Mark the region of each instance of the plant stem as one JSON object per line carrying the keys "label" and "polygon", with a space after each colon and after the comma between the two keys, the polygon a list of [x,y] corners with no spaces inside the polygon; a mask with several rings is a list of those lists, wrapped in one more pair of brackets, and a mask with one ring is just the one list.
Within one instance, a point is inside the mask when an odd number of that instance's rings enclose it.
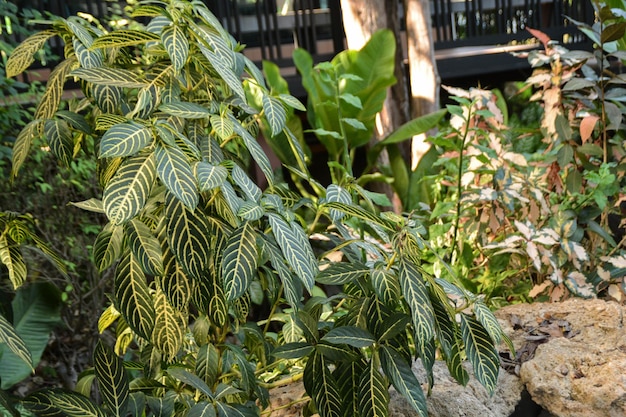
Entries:
{"label": "plant stem", "polygon": [[454,257],[456,250],[461,211],[462,181],[464,157],[465,143],[469,134],[471,118],[473,117],[472,113],[473,103],[468,108],[468,114],[466,120],[465,127],[461,141],[459,152],[458,174],[457,179],[457,195],[456,212],[454,228],[449,262],[453,262]]}
{"label": "plant stem", "polygon": [[265,410],[261,412],[261,416],[269,416],[275,411],[276,411],[289,408],[296,404],[307,401],[311,401],[309,396],[305,396],[301,398],[300,399],[294,400],[286,404],[282,405],[278,407],[274,407],[267,410]]}
{"label": "plant stem", "polygon": [[271,322],[271,318],[272,318],[277,308],[284,289],[282,282],[278,293],[278,294],[275,301],[272,305],[272,307],[266,321],[263,331],[263,335],[265,335],[268,331]]}
{"label": "plant stem", "polygon": [[302,379],[303,377],[303,372],[299,372],[299,373],[293,375],[289,377],[283,378],[274,382],[270,383],[258,382],[258,386],[259,385],[267,389],[277,388],[278,387],[285,386],[298,381]]}

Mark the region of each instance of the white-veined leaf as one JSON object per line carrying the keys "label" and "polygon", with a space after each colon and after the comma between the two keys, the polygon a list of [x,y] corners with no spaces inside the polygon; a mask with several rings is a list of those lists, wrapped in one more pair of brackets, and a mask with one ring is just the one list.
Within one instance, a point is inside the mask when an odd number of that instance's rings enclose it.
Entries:
{"label": "white-veined leaf", "polygon": [[374,337],[366,330],[353,326],[341,326],[331,330],[320,339],[324,341],[335,344],[346,344],[358,348],[362,348],[370,346],[375,342]]}
{"label": "white-veined leaf", "polygon": [[111,266],[119,256],[121,252],[124,238],[123,233],[123,226],[109,224],[97,235],[93,248],[93,252],[94,262],[100,272]]}
{"label": "white-veined leaf", "polygon": [[145,273],[155,276],[162,275],[164,271],[161,247],[158,240],[147,225],[137,218],[134,218],[125,224],[125,232],[131,251],[139,263]]}
{"label": "white-veined leaf", "polygon": [[359,397],[358,408],[361,417],[386,417],[388,413],[389,396],[386,379],[378,370],[378,361],[372,358],[363,373],[360,381],[359,390]]}
{"label": "white-veined leaf", "polygon": [[93,51],[89,49],[77,38],[73,38],[72,41],[75,53],[82,68],[93,68],[98,67],[103,65],[103,59],[101,51]]}
{"label": "white-veined leaf", "polygon": [[247,174],[239,165],[235,165],[231,171],[231,176],[236,185],[241,189],[247,198],[247,199],[258,203],[262,195],[262,191],[250,178]]}
{"label": "white-veined leaf", "polygon": [[286,260],[304,285],[307,290],[311,291],[314,285],[314,281],[318,271],[317,261],[305,233],[297,223],[293,222],[290,224],[276,214],[268,213],[268,219],[277,242]]}
{"label": "white-veined leaf", "polygon": [[399,275],[399,280],[403,295],[407,303],[412,314],[412,319],[417,338],[424,343],[430,340],[435,336],[434,313],[428,294],[428,290],[418,269],[411,261],[404,259],[400,262]]}
{"label": "white-veined leaf", "polygon": [[207,385],[212,386],[216,383],[219,373],[219,365],[220,353],[214,345],[210,344],[205,344],[199,348],[197,359],[196,358],[195,374],[202,378]]}
{"label": "white-veined leaf", "polygon": [[392,273],[382,268],[378,268],[371,271],[371,282],[375,293],[382,302],[388,305],[392,305],[400,299],[401,291],[399,282],[396,276]]}
{"label": "white-veined leaf", "polygon": [[117,113],[123,101],[123,89],[120,87],[102,84],[95,84],[90,86],[90,93],[93,97],[101,111],[106,114],[112,114]]}
{"label": "white-veined leaf", "polygon": [[240,206],[238,211],[237,216],[243,220],[252,221],[260,219],[265,213],[265,211],[262,206],[254,202],[250,201],[244,201]]}
{"label": "white-veined leaf", "polygon": [[192,286],[182,267],[177,261],[169,246],[164,248],[163,261],[164,274],[157,280],[158,285],[165,294],[168,301],[174,308],[180,311],[186,311],[189,303],[192,290]]}
{"label": "white-veined leaf", "polygon": [[25,71],[34,61],[35,54],[41,50],[48,39],[49,39],[57,34],[55,30],[45,30],[29,36],[17,46],[9,56],[6,62],[5,69],[7,78],[15,77]]}
{"label": "white-veined leaf", "polygon": [[[352,198],[349,192],[344,188],[334,184],[330,184],[327,188],[326,193],[326,202],[335,202],[342,203],[350,206],[352,202]],[[333,221],[338,221],[346,215],[340,211],[333,209],[329,209],[329,215]]]}
{"label": "white-veined leaf", "polygon": [[468,360],[472,365],[475,375],[478,380],[486,389],[492,395],[497,385],[498,374],[499,370],[499,357],[497,352],[488,332],[485,329],[477,320],[465,314],[461,314],[461,332]]}
{"label": "white-veined leaf", "polygon": [[93,359],[95,372],[98,382],[99,391],[111,411],[118,417],[125,416],[130,392],[128,379],[121,359],[115,355],[111,348],[103,343],[102,341],[98,341],[95,348]]}
{"label": "white-veined leaf", "polygon": [[124,223],[138,214],[144,206],[150,194],[153,185],[156,179],[156,163],[153,154],[145,155],[142,154],[131,157],[123,162],[120,168],[106,186],[103,193],[103,205],[108,218],[113,225],[118,225]]}
{"label": "white-veined leaf", "polygon": [[262,105],[265,117],[270,127],[271,132],[272,136],[279,134],[285,126],[287,115],[286,117],[286,112],[281,102],[277,99],[268,95],[264,94],[262,98]]}
{"label": "white-veined leaf", "polygon": [[152,133],[148,128],[132,121],[115,125],[101,137],[99,158],[122,156],[129,156],[136,153],[148,145],[152,139]]}
{"label": "white-veined leaf", "polygon": [[77,59],[75,56],[71,56],[63,61],[55,67],[49,76],[43,96],[39,100],[34,116],[34,119],[44,119],[48,120],[53,118],[58,109],[62,98],[64,85],[68,75],[77,63]]}
{"label": "white-veined leaf", "polygon": [[157,35],[148,31],[127,29],[119,29],[98,37],[91,46],[92,49],[107,48],[119,48],[136,45],[144,44],[148,42],[158,41],[161,38]]}
{"label": "white-veined leaf", "polygon": [[200,401],[195,404],[191,407],[185,417],[216,417],[216,413],[214,405],[205,401]]}
{"label": "white-veined leaf", "polygon": [[119,68],[100,67],[96,68],[78,68],[69,74],[94,84],[100,84],[126,88],[141,88],[145,87],[149,84],[138,76],[138,75],[131,71]]}
{"label": "white-veined leaf", "polygon": [[228,176],[228,171],[225,167],[217,165],[217,166],[207,162],[201,161],[194,165],[195,174],[198,181],[200,192],[209,191],[222,185]]}
{"label": "white-veined leaf", "polygon": [[343,213],[359,218],[367,222],[370,222],[379,226],[387,230],[393,230],[393,228],[388,221],[366,210],[359,206],[356,206],[352,204],[346,204],[339,202],[325,202],[322,207],[326,208],[330,210],[336,210]]}
{"label": "white-veined leaf", "polygon": [[310,374],[309,378],[304,379],[312,379],[312,386],[306,383],[305,387],[308,385],[307,391],[315,403],[321,417],[340,417],[341,403],[341,399],[336,381],[328,367],[324,356],[317,351],[309,360],[305,369],[305,375]]}
{"label": "white-veined leaf", "polygon": [[9,277],[14,289],[18,288],[25,282],[27,274],[27,269],[18,246],[8,238],[7,234],[5,233],[0,234],[0,261],[4,264],[8,271]]}
{"label": "white-veined leaf", "polygon": [[243,88],[243,84],[240,79],[235,73],[232,68],[227,65],[220,56],[202,45],[200,45],[200,50],[227,85],[237,97],[245,103],[247,103],[245,92]]}
{"label": "white-veined leaf", "polygon": [[11,171],[11,180],[15,179],[19,170],[29,154],[33,140],[41,134],[41,128],[44,124],[44,122],[40,120],[33,120],[26,125],[19,133],[13,145],[12,156],[11,160],[12,164]]}
{"label": "white-veined leaf", "polygon": [[170,247],[176,258],[186,272],[194,278],[201,279],[205,271],[208,267],[212,248],[209,231],[210,226],[206,217],[202,211],[198,209],[192,212],[179,200],[169,195],[166,201],[167,235],[167,240]]}
{"label": "white-veined leaf", "polygon": [[327,268],[321,271],[317,276],[315,280],[319,283],[333,285],[342,285],[359,279],[366,276],[371,270],[364,264],[348,262],[339,262],[337,263],[333,263]]}
{"label": "white-veined leaf", "polygon": [[209,387],[206,382],[196,375],[190,372],[183,368],[179,367],[170,367],[166,370],[168,374],[178,380],[198,390],[207,396],[208,398],[213,399],[213,393]]}
{"label": "white-veined leaf", "polygon": [[162,290],[158,286],[154,299],[154,307],[155,315],[154,328],[151,340],[169,362],[175,357],[182,346],[186,327],[183,322],[180,312],[175,309],[171,306]]}
{"label": "white-veined leaf", "polygon": [[139,264],[129,250],[122,258],[117,266],[115,276],[115,299],[117,308],[134,332],[147,340],[151,340],[155,322],[155,311],[151,294],[143,272]]}
{"label": "white-veined leaf", "polygon": [[51,389],[36,392],[25,398],[22,402],[26,409],[37,415],[54,416],[79,417],[109,417],[108,413],[98,406],[90,399],[77,393],[58,389]]}
{"label": "white-veined leaf", "polygon": [[180,148],[176,146],[171,146],[158,142],[155,151],[157,173],[162,181],[171,193],[191,210],[195,209],[198,202],[198,195],[196,181],[191,167],[186,156]]}
{"label": "white-veined leaf", "polygon": [[63,120],[46,120],[44,127],[44,134],[51,150],[57,159],[65,166],[69,166],[74,156],[74,140],[68,124]]}
{"label": "white-veined leaf", "polygon": [[194,103],[188,102],[172,101],[159,106],[159,110],[171,115],[188,119],[201,119],[209,117],[210,113],[208,109],[200,105]]}
{"label": "white-veined leaf", "polygon": [[308,343],[304,342],[293,342],[281,345],[272,351],[272,355],[278,358],[285,359],[299,359],[303,358],[313,352],[314,347]]}
{"label": "white-veined leaf", "polygon": [[24,341],[17,333],[13,327],[4,316],[0,315],[0,344],[5,343],[10,350],[12,352],[19,358],[25,362],[33,370],[32,358],[29,350]]}
{"label": "white-veined leaf", "polygon": [[406,363],[404,359],[392,348],[383,345],[380,351],[382,368],[384,372],[390,380],[394,387],[409,403],[414,410],[422,417],[428,417],[428,413],[426,399],[420,384],[412,370],[410,365]]}
{"label": "white-veined leaf", "polygon": [[258,254],[256,244],[256,233],[250,222],[245,222],[237,228],[228,239],[226,247],[224,248],[222,266],[222,272],[225,294],[228,301],[232,301],[242,296],[256,275]]}
{"label": "white-veined leaf", "polygon": [[247,131],[233,115],[229,114],[229,117],[233,123],[233,127],[236,134],[242,138],[250,154],[257,164],[267,179],[269,186],[274,185],[274,177],[271,164],[267,155],[255,138]]}

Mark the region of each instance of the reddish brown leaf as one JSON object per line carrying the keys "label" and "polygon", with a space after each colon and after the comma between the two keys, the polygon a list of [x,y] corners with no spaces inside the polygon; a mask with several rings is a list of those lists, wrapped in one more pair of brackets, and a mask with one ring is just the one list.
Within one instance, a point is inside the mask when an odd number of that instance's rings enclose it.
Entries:
{"label": "reddish brown leaf", "polygon": [[580,125],[580,133],[581,139],[583,144],[587,142],[590,139],[597,122],[600,118],[596,115],[591,114],[585,117],[581,120]]}
{"label": "reddish brown leaf", "polygon": [[533,36],[539,40],[543,45],[547,52],[548,48],[548,45],[551,39],[550,39],[548,35],[538,30],[530,28],[526,28],[531,34]]}

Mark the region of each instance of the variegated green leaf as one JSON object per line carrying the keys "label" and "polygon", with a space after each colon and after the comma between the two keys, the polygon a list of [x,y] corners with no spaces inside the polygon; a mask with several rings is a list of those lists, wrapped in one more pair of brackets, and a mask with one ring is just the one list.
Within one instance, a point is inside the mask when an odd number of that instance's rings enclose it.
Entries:
{"label": "variegated green leaf", "polygon": [[403,259],[400,264],[399,273],[399,280],[404,298],[406,301],[412,314],[412,319],[415,330],[416,336],[419,340],[426,342],[432,339],[435,335],[434,312],[428,294],[428,290],[426,287],[421,274],[416,266],[407,259]]}
{"label": "variegated green leaf", "polygon": [[[341,399],[337,382],[328,367],[326,360],[322,354],[315,352],[308,361],[305,370],[305,385],[307,392],[313,400],[321,417],[340,417],[341,403]],[[312,382],[306,383],[307,379]]]}
{"label": "variegated green leaf", "polygon": [[184,338],[184,332],[186,329],[182,320],[181,313],[172,307],[164,294],[158,286],[156,292],[154,299],[155,319],[154,326],[154,330],[152,334],[152,341],[167,360],[172,360],[176,355],[182,346]]}
{"label": "variegated green leaf", "polygon": [[491,395],[496,388],[499,369],[499,356],[489,334],[481,324],[475,319],[465,314],[461,314],[461,332],[468,360],[472,364],[475,376],[478,380],[487,390]]}
{"label": "variegated green leaf", "polygon": [[105,211],[110,222],[114,225],[119,225],[124,223],[134,217],[141,211],[150,195],[153,184],[155,183],[157,170],[155,159],[153,154],[141,154],[129,158],[123,162],[120,168],[106,186],[103,192],[103,203]]}
{"label": "variegated green leaf", "polygon": [[200,401],[190,408],[188,414],[187,412],[186,417],[215,417],[217,416],[214,405],[205,401]]}
{"label": "variegated green leaf", "polygon": [[223,140],[226,140],[232,136],[234,132],[233,124],[232,120],[226,117],[219,115],[211,115],[209,120],[213,129],[218,137]]}
{"label": "variegated green leaf", "polygon": [[294,308],[299,305],[302,295],[302,288],[294,274],[286,264],[281,252],[274,242],[270,242],[266,239],[264,246],[268,253],[272,267],[276,270],[283,285],[285,297],[288,303]]}
{"label": "variegated green leaf", "polygon": [[323,270],[317,275],[316,279],[317,283],[333,285],[342,285],[364,277],[371,271],[366,265],[356,262],[357,263],[349,262],[341,262],[339,263],[333,263],[328,267]]}
{"label": "variegated green leaf", "polygon": [[151,294],[143,272],[139,264],[129,250],[122,258],[116,268],[115,281],[115,297],[117,309],[121,313],[125,320],[135,333],[147,340],[150,340],[155,324],[155,310]]}
{"label": "variegated green leaf", "polygon": [[15,405],[15,401],[9,394],[2,390],[0,390],[0,410],[6,414],[6,417],[20,417],[23,415],[17,409]]}
{"label": "variegated green leaf", "polygon": [[114,114],[102,114],[96,117],[95,126],[95,130],[102,131],[106,131],[118,124],[128,122],[128,119],[126,117]]}
{"label": "variegated green leaf", "polygon": [[258,254],[256,244],[256,232],[250,222],[245,222],[237,228],[229,238],[223,253],[222,272],[225,294],[228,301],[232,301],[242,296],[256,275]]}
{"label": "variegated green leaf", "polygon": [[176,146],[171,146],[161,143],[157,143],[155,150],[156,161],[157,165],[157,171],[160,178],[169,191],[187,207],[193,211],[198,203],[198,193],[195,178],[191,167],[186,156],[180,148]]}
{"label": "variegated green leaf", "polygon": [[245,195],[247,199],[258,203],[262,195],[262,191],[250,178],[244,170],[240,166],[236,165],[231,169],[231,176],[236,185],[241,189]]}
{"label": "variegated green leaf", "polygon": [[205,270],[207,270],[211,256],[212,247],[208,232],[210,227],[208,220],[202,211],[198,209],[192,212],[179,200],[169,195],[166,201],[167,235],[167,240],[170,247],[176,258],[186,272],[193,277],[197,279],[201,279]]}
{"label": "variegated green leaf", "polygon": [[307,356],[312,352],[313,352],[314,348],[311,344],[304,342],[293,342],[280,345],[272,351],[272,355],[278,358],[285,359],[299,359],[303,358]]}
{"label": "variegated green leaf", "polygon": [[[335,184],[331,184],[327,187],[326,194],[326,202],[335,202],[342,203],[348,205],[352,205],[352,198],[350,194],[346,189]],[[329,215],[334,222],[338,221],[346,215],[340,211],[333,209],[329,209]]]}
{"label": "variegated green leaf", "polygon": [[72,160],[74,155],[74,141],[68,125],[64,120],[47,120],[44,125],[44,133],[45,135],[51,150],[55,156],[63,165],[68,166]]}
{"label": "variegated green leaf", "polygon": [[34,119],[52,119],[58,109],[62,97],[64,84],[67,77],[77,62],[77,58],[73,56],[66,59],[56,66],[49,76],[45,91],[40,100],[34,115]]}
{"label": "variegated green leaf", "polygon": [[92,128],[83,115],[72,111],[66,110],[59,110],[56,114],[57,116],[67,122],[70,127],[83,133],[88,134],[92,134]]}
{"label": "variegated green leaf", "polygon": [[379,362],[374,356],[370,361],[362,375],[358,389],[359,395],[358,409],[361,417],[386,417],[388,413],[389,396],[386,379],[379,371]]}
{"label": "variegated green leaf", "polygon": [[17,333],[13,327],[4,316],[0,315],[0,344],[5,343],[12,353],[14,353],[17,357],[21,359],[32,368],[33,367],[31,354],[22,338]]}
{"label": "variegated green leaf", "polygon": [[192,285],[181,266],[177,261],[169,246],[164,251],[163,260],[164,258],[164,268],[165,272],[163,276],[158,280],[158,284],[165,294],[167,299],[174,308],[180,311],[186,311],[189,303],[192,290]]}
{"label": "variegated green leaf", "polygon": [[444,306],[437,299],[431,302],[435,313],[436,323],[437,338],[439,342],[440,350],[443,355],[450,373],[453,378],[460,384],[465,386],[469,381],[469,375],[463,366],[462,345],[459,327],[453,317],[451,317]]}
{"label": "variegated green leaf", "polygon": [[219,371],[220,353],[214,345],[210,344],[205,344],[199,348],[196,361],[195,374],[201,378],[210,386],[214,386],[219,375]]}
{"label": "variegated green leaf", "polygon": [[503,332],[496,317],[491,311],[484,303],[480,301],[476,301],[473,306],[475,317],[482,325],[489,335],[496,345],[501,342],[502,338]]}
{"label": "variegated green leaf", "polygon": [[142,88],[148,85],[147,81],[142,80],[138,75],[131,71],[119,68],[100,67],[96,68],[80,68],[71,72],[71,75],[91,83],[108,85],[125,88]]}
{"label": "variegated green leaf", "polygon": [[324,341],[335,344],[346,344],[358,348],[362,348],[370,346],[375,342],[374,337],[366,330],[353,326],[340,326],[331,330],[320,339]]}
{"label": "variegated green leaf", "polygon": [[183,368],[179,367],[170,367],[167,371],[168,374],[174,378],[196,389],[207,396],[208,398],[213,399],[213,393],[207,384],[200,378],[196,375],[190,372]]}
{"label": "variegated green leaf", "polygon": [[387,230],[393,230],[392,225],[386,220],[366,210],[359,206],[352,204],[346,204],[339,202],[328,202],[324,204],[323,203],[322,207],[330,210],[335,210],[363,220],[366,222],[370,222],[383,228]]}
{"label": "variegated green leaf", "polygon": [[251,155],[265,176],[270,186],[274,185],[274,177],[271,164],[267,155],[255,138],[241,125],[239,121],[229,114],[229,116],[232,120],[235,133],[243,139],[246,146]]}
{"label": "variegated green leaf", "polygon": [[[101,111],[106,114],[112,114],[118,111],[123,100],[123,89],[120,87],[102,84],[95,84],[91,86],[90,93],[93,97]],[[121,116],[117,116],[125,122],[127,118],[122,118]],[[97,125],[98,130],[102,127]]]}
{"label": "variegated green leaf", "polygon": [[146,127],[134,122],[125,122],[127,123],[118,124],[109,129],[101,138],[100,147],[100,152],[99,157],[104,158],[120,156],[129,156],[136,153],[148,145],[152,139],[152,132]]}
{"label": "variegated green leaf", "polygon": [[93,43],[91,47],[94,49],[105,48],[119,48],[129,46],[144,44],[151,41],[157,41],[161,38],[158,35],[142,30],[122,29],[120,30],[116,30],[98,37]]}
{"label": "variegated green leaf", "polygon": [[256,386],[256,381],[254,372],[255,368],[253,364],[248,361],[246,354],[241,347],[231,344],[227,344],[227,348],[232,355],[234,362],[238,368],[241,384],[241,390],[251,394]]}
{"label": "variegated green leaf", "polygon": [[247,103],[242,81],[229,66],[218,55],[202,45],[200,45],[201,51],[209,61],[218,74],[237,97],[245,103]]}
{"label": "variegated green leaf", "polygon": [[105,403],[115,416],[120,417],[125,416],[130,392],[128,379],[121,359],[115,355],[111,348],[103,343],[102,341],[98,341],[95,348],[93,359],[95,372],[98,382],[99,391]]}
{"label": "variegated green leaf", "polygon": [[171,115],[187,119],[201,119],[209,117],[210,113],[208,109],[200,105],[194,103],[188,102],[172,101],[159,106],[159,110],[168,114]]}
{"label": "variegated green leaf", "polygon": [[340,415],[345,416],[355,416],[359,415],[358,407],[359,399],[359,392],[357,388],[359,386],[361,377],[365,369],[366,365],[364,359],[347,362],[341,362],[337,364],[333,374],[337,382],[339,388],[339,392],[342,399],[342,406]]}
{"label": "variegated green leaf", "polygon": [[228,36],[224,37],[213,31],[209,30],[208,29],[199,25],[197,34],[201,36],[202,40],[208,44],[209,48],[220,60],[226,67],[233,69],[236,67],[236,60],[234,51],[231,48],[226,40]]}
{"label": "variegated green leaf", "polygon": [[307,290],[311,291],[314,285],[314,281],[318,271],[317,261],[305,233],[297,223],[293,222],[290,224],[276,214],[268,213],[268,219],[277,242],[286,260],[304,285]]}
{"label": "variegated green leaf", "polygon": [[33,140],[41,134],[41,129],[44,123],[40,120],[33,120],[26,125],[19,133],[13,145],[12,159],[11,178],[13,180],[29,154]]}
{"label": "variegated green leaf", "polygon": [[35,54],[41,50],[48,39],[56,35],[56,31],[52,30],[44,30],[28,37],[16,47],[10,55],[6,62],[5,69],[7,78],[15,77],[25,71],[34,61]]}
{"label": "variegated green leaf", "polygon": [[287,119],[286,112],[281,102],[277,99],[268,95],[263,95],[262,100],[262,104],[265,117],[270,127],[271,132],[272,136],[279,134],[285,126],[286,120]]}
{"label": "variegated green leaf", "polygon": [[90,399],[77,393],[58,389],[49,389],[35,392],[22,400],[22,403],[26,409],[39,416],[88,417],[109,417],[107,412],[98,406]]}
{"label": "variegated green leaf", "polygon": [[394,387],[409,403],[414,410],[422,417],[428,417],[428,413],[426,399],[420,384],[412,370],[410,365],[406,363],[404,359],[392,348],[383,345],[380,351],[382,368]]}
{"label": "variegated green leaf", "polygon": [[393,313],[392,315],[384,319],[377,328],[375,334],[379,342],[392,339],[401,334],[406,333],[407,330],[411,322],[411,318],[405,313]]}
{"label": "variegated green leaf", "polygon": [[287,94],[280,94],[278,97],[284,104],[297,110],[304,111],[306,111],[306,108],[298,99],[291,95]]}
{"label": "variegated green leaf", "polygon": [[265,211],[262,206],[254,202],[246,201],[241,204],[237,213],[237,216],[243,220],[252,221],[260,219],[265,213]]}
{"label": "variegated green leaf", "polygon": [[200,192],[209,191],[222,185],[229,175],[227,169],[222,166],[217,166],[207,162],[201,161],[194,165],[195,174],[198,181]]}
{"label": "variegated green leaf", "polygon": [[124,229],[129,246],[133,254],[139,263],[144,272],[152,276],[163,275],[164,271],[161,248],[159,242],[148,226],[137,218],[133,218],[125,224]]}
{"label": "variegated green leaf", "polygon": [[9,277],[14,289],[18,288],[25,282],[27,275],[27,269],[18,246],[8,238],[7,234],[5,233],[0,234],[0,261],[4,264],[8,271]]}
{"label": "variegated green leaf", "polygon": [[400,299],[401,291],[399,282],[397,277],[391,272],[381,268],[372,270],[371,275],[371,281],[374,291],[380,300],[387,305],[390,306],[394,305]]}
{"label": "variegated green leaf", "polygon": [[89,48],[93,43],[93,37],[88,29],[84,25],[83,27],[84,20],[79,18],[71,17],[63,21],[71,33],[84,45]]}
{"label": "variegated green leaf", "polygon": [[103,57],[101,51],[93,51],[89,49],[77,38],[73,38],[73,47],[81,67],[86,68],[93,68],[102,66],[103,62]]}
{"label": "variegated green leaf", "polygon": [[94,262],[100,272],[101,272],[110,267],[119,256],[121,252],[123,243],[123,227],[109,224],[98,234],[94,243],[93,250]]}
{"label": "variegated green leaf", "polygon": [[164,28],[161,33],[161,40],[169,56],[173,66],[176,72],[180,72],[186,63],[189,52],[189,43],[186,35],[182,28],[172,23],[170,26]]}

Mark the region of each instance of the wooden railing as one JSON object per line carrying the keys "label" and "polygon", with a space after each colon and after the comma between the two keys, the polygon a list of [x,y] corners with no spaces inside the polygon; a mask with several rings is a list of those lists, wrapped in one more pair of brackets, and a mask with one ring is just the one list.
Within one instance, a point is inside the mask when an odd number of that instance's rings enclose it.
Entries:
{"label": "wooden railing", "polygon": [[[502,52],[508,50],[501,45],[518,44],[514,48],[528,48],[522,42],[530,37],[525,29],[529,27],[540,29],[556,40],[567,43],[582,41],[584,38],[567,18],[589,22],[593,21],[593,10],[589,0],[431,0],[433,32],[439,69],[443,79],[464,75],[478,74],[488,69],[504,70],[514,62]],[[341,19],[340,0],[204,0],[225,27],[237,40],[247,45],[246,52],[254,61],[271,60],[285,68],[291,66],[291,52],[296,47],[302,47],[308,50],[317,61],[328,59],[345,48],[345,36]],[[78,12],[88,13],[100,18],[105,25],[109,16],[121,14],[125,2],[113,0],[15,0],[20,7],[26,7],[48,12],[65,17]],[[501,57],[502,63],[485,64],[485,56],[497,56]],[[58,54],[62,53],[62,45],[58,45]]]}

